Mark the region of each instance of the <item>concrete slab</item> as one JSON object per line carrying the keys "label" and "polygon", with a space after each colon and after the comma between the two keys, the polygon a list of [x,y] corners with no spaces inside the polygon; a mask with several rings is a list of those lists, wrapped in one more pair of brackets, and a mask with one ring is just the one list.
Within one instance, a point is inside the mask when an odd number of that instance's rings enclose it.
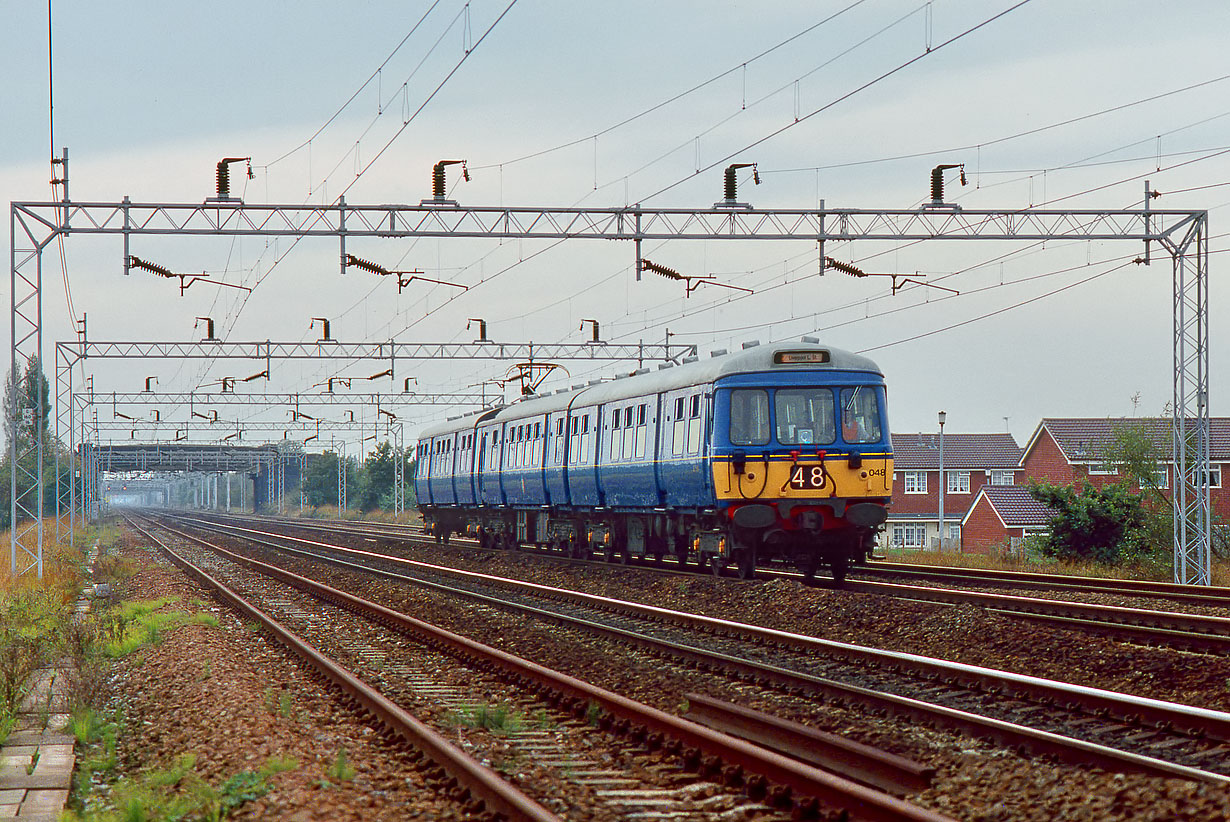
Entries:
{"label": "concrete slab", "polygon": [[19,804],[24,797],[25,791],[20,789],[6,789],[0,791],[0,805]]}
{"label": "concrete slab", "polygon": [[52,790],[31,790],[27,792],[25,799],[21,804],[18,818],[23,818],[35,814],[53,814],[58,815],[63,808],[68,798],[69,789],[54,789]]}
{"label": "concrete slab", "polygon": [[10,745],[18,746],[60,745],[64,744],[71,745],[75,744],[75,739],[72,735],[54,731],[31,730],[17,731],[10,734],[5,743],[4,750],[7,751]]}
{"label": "concrete slab", "polygon": [[4,819],[15,818],[19,810],[19,806],[16,804],[0,804],[0,819]]}

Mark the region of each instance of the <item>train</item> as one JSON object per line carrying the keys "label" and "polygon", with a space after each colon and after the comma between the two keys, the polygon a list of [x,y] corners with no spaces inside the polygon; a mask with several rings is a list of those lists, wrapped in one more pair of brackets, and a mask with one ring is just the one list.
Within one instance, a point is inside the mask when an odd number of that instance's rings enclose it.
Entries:
{"label": "train", "polygon": [[455,534],[475,537],[484,548],[514,549],[531,545],[581,559],[598,554],[615,563],[673,557],[680,565],[751,578],[758,566],[790,565],[809,579],[824,568],[840,583],[851,564],[865,563],[888,516],[893,474],[885,376],[871,359],[805,338],[798,343],[745,344],[741,350],[697,357],[536,396],[435,424],[422,432],[415,449],[414,489],[425,526],[439,543]]}

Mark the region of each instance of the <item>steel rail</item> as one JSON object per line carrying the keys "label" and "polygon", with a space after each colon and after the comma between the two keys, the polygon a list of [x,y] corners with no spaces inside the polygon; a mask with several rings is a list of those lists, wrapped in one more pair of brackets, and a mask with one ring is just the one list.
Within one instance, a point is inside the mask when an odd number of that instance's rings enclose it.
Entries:
{"label": "steel rail", "polygon": [[751,741],[762,746],[833,771],[840,771],[855,780],[895,795],[904,795],[923,791],[930,787],[935,775],[935,769],[910,759],[834,734],[824,732],[802,724],[697,693],[683,695],[688,704],[687,718],[727,734]]}
{"label": "steel rail", "polygon": [[237,610],[251,618],[393,732],[445,771],[472,797],[468,810],[479,814],[486,808],[512,819],[530,822],[564,822],[561,818],[532,800],[493,771],[450,742],[346,669],[320,652],[228,587],[177,553],[149,531],[130,520],[132,527],[156,543],[173,563]]}
{"label": "steel rail", "polygon": [[854,580],[846,580],[842,590],[862,593],[920,600],[945,602],[951,604],[969,604],[1003,611],[1064,617],[1076,620],[1088,620],[1157,628],[1171,632],[1189,632],[1230,638],[1230,618],[1173,612],[1018,596],[1001,593],[991,593],[925,586]]}
{"label": "steel rail", "polygon": [[[846,579],[843,590],[956,604],[973,604],[1012,618],[1025,619],[1066,629],[1087,631],[1117,638],[1222,654],[1230,653],[1230,618],[1025,597],[919,586],[881,587],[899,585]],[[424,537],[408,533],[408,526],[380,523],[348,523],[339,520],[328,525],[279,518],[272,520],[290,527],[329,532],[343,532],[363,536],[414,539]],[[1181,594],[1194,604],[1230,606],[1230,598],[1225,600]],[[1125,593],[1114,589],[1073,588],[1084,593]],[[1051,589],[1056,587],[1039,583],[1038,588]],[[794,578],[794,574],[780,574],[784,578]],[[254,517],[268,523],[272,518]]]}
{"label": "steel rail", "polygon": [[583,717],[592,702],[608,714],[604,722],[652,748],[661,745],[669,752],[683,755],[686,764],[720,773],[729,785],[743,784],[752,798],[766,798],[775,805],[790,799],[804,817],[819,811],[816,801],[847,810],[856,818],[886,822],[953,822],[947,817],[775,752],[719,732],[486,645],[310,579],[209,543],[198,537],[160,524],[163,529],[201,544],[235,562],[397,630],[403,631],[473,664],[485,667],[499,667],[523,684],[554,695],[558,704]]}
{"label": "steel rail", "polygon": [[[899,670],[910,670],[923,676],[994,693],[1004,692],[1034,700],[1079,707],[1094,714],[1114,715],[1131,724],[1178,728],[1194,735],[1225,739],[1230,732],[1230,714],[997,670],[820,639],[623,601],[396,558],[371,552],[275,534],[265,535],[314,545],[365,558],[376,558],[468,579],[475,579],[655,620],[770,641]],[[435,583],[276,544],[246,534],[243,539],[341,567],[404,582],[601,633],[678,658],[793,689],[817,690],[842,701],[852,701],[930,724],[952,728],[1068,761],[1156,775],[1230,784],[1229,777],[907,697],[872,690],[683,645]],[[232,530],[265,533],[239,528],[209,524],[200,527],[222,533]]]}
{"label": "steel rail", "polygon": [[942,581],[957,579],[971,583],[1005,584],[1025,589],[1042,590],[1062,590],[1164,599],[1195,605],[1230,608],[1230,587],[1188,585],[1147,580],[1124,580],[1100,577],[1085,577],[1033,572],[999,571],[938,566],[923,566],[906,563],[892,563],[874,561],[867,565],[851,568],[851,574],[883,576],[901,576]]}

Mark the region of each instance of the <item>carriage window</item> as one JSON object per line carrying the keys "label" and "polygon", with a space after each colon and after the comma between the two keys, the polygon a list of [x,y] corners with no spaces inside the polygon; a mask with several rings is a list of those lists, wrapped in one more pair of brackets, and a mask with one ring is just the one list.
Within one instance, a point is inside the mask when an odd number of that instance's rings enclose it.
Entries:
{"label": "carriage window", "polygon": [[702,421],[700,411],[700,402],[701,398],[699,394],[690,397],[690,418],[688,422],[687,441],[687,454],[696,454],[700,453],[702,426]]}
{"label": "carriage window", "polygon": [[869,443],[878,442],[882,439],[877,393],[873,386],[860,386],[842,389],[840,401],[842,413],[842,436],[848,443]]}
{"label": "carriage window", "polygon": [[615,461],[620,459],[623,449],[624,433],[621,423],[622,413],[621,409],[615,409],[612,415],[612,422],[609,440],[610,445],[609,454],[609,461]]}
{"label": "carriage window", "polygon": [[730,392],[730,440],[733,445],[767,445],[770,437],[768,392],[758,389],[741,389]]}
{"label": "carriage window", "polygon": [[645,453],[646,431],[647,431],[646,420],[646,404],[642,404],[638,406],[637,415],[637,420],[635,434],[635,457],[639,459],[644,457]]}
{"label": "carriage window", "polygon": [[799,389],[779,389],[775,396],[777,439],[783,445],[800,444],[804,445],[821,444],[831,444],[835,439],[835,420],[832,390],[827,388],[803,388]]}
{"label": "carriage window", "polygon": [[685,400],[682,396],[675,399],[671,450],[672,456],[682,456],[684,447],[686,430],[684,416]]}
{"label": "carriage window", "polygon": [[581,452],[579,461],[583,464],[588,464],[590,452],[590,437],[589,414],[584,414],[581,419],[581,433],[580,444]]}

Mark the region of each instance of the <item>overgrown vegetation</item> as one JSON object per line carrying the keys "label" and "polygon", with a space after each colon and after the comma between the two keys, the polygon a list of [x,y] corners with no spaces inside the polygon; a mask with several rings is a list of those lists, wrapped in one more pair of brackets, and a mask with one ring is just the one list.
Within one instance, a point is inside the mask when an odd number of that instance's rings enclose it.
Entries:
{"label": "overgrown vegetation", "polygon": [[[296,760],[284,757],[271,757],[259,770],[238,772],[217,786],[212,785],[197,772],[195,755],[183,753],[170,767],[148,769],[132,777],[122,777],[111,782],[107,793],[91,799],[74,812],[67,812],[62,818],[92,822],[169,822],[177,820],[199,820],[203,822],[216,822],[227,818],[242,805],[266,795],[272,789],[268,780],[276,774],[299,767]],[[109,775],[115,769],[114,732],[109,729],[89,750],[78,771],[78,781],[88,785],[95,774]]]}

